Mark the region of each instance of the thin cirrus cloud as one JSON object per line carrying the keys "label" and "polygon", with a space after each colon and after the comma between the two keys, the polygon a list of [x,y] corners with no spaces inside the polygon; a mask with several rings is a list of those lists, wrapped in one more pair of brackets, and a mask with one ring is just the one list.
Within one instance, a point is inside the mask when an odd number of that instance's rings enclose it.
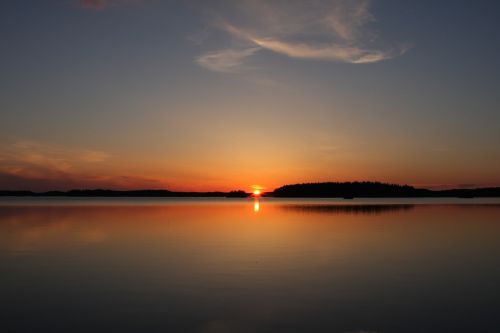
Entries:
{"label": "thin cirrus cloud", "polygon": [[34,190],[65,189],[87,187],[103,187],[124,188],[128,186],[142,186],[149,187],[158,185],[156,181],[135,177],[121,175],[105,176],[91,171],[110,160],[110,155],[105,152],[87,149],[71,149],[66,147],[31,141],[19,141],[8,144],[0,145],[0,189],[30,189]]}
{"label": "thin cirrus cloud", "polygon": [[[215,27],[233,37],[234,42],[239,47],[227,47],[223,50],[210,52],[199,56],[196,60],[198,64],[210,70],[222,72],[235,72],[237,67],[244,64],[245,59],[260,51],[265,50],[293,58],[341,62],[353,64],[374,63],[393,58],[407,52],[408,46],[400,45],[386,48],[379,45],[380,36],[369,25],[376,20],[370,10],[371,1],[365,0],[297,1],[299,0],[269,2],[257,0],[244,0],[237,5],[229,6],[230,10],[220,13],[214,23]],[[234,22],[247,22],[240,24]]]}
{"label": "thin cirrus cloud", "polygon": [[10,174],[36,178],[51,177],[58,177],[74,173],[76,168],[84,164],[93,164],[106,161],[110,156],[106,153],[101,151],[85,149],[69,149],[64,147],[31,141],[20,141],[9,144],[5,144],[0,147],[0,160],[2,160],[2,165],[0,168],[0,172]]}
{"label": "thin cirrus cloud", "polygon": [[213,71],[224,72],[230,73],[239,71],[246,58],[251,56],[257,52],[261,48],[257,47],[250,47],[252,48],[238,49],[226,49],[205,54],[197,58],[196,61],[199,65]]}
{"label": "thin cirrus cloud", "polygon": [[162,188],[161,181],[133,175],[121,174],[114,172],[108,174],[102,171],[110,161],[111,157],[108,153],[96,150],[68,148],[62,146],[25,140],[6,144],[0,145],[0,189],[25,190],[37,190],[41,191],[57,189],[64,190],[75,188],[110,188],[119,189],[142,188]]}

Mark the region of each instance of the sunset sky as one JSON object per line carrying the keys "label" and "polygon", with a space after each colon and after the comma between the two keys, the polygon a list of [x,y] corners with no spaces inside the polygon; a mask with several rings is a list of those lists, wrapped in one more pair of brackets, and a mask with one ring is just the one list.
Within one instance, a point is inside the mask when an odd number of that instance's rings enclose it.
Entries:
{"label": "sunset sky", "polygon": [[393,0],[271,1],[249,0],[234,1],[90,0],[9,0],[0,2],[0,189],[37,190],[83,188],[201,190],[248,190],[256,183],[268,191],[283,184],[300,182],[366,180],[402,183],[428,188],[500,186],[500,3],[493,1],[409,1]]}

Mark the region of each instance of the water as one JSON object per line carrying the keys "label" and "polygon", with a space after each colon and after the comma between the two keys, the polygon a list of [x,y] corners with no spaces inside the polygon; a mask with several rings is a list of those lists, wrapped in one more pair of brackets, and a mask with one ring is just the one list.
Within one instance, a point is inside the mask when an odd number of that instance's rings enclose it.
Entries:
{"label": "water", "polygon": [[358,332],[500,332],[500,199],[456,199],[288,200],[266,199],[256,202],[250,199],[120,199],[2,198],[0,202],[0,318],[1,332]]}

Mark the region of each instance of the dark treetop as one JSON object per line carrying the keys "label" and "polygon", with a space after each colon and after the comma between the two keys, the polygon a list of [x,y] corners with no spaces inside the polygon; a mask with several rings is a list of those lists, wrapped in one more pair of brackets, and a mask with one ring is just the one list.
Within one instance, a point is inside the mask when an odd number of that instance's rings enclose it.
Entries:
{"label": "dark treetop", "polygon": [[310,183],[286,185],[276,189],[269,196],[280,197],[340,197],[344,198],[363,197],[500,197],[500,188],[461,189],[444,190],[436,191],[425,189],[420,189],[407,185],[401,185],[376,182],[336,182]]}

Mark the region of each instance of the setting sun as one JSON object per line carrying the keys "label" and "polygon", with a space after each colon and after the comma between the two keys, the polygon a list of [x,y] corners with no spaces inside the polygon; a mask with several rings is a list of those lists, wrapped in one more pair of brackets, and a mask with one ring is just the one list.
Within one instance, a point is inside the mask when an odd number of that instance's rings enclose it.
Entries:
{"label": "setting sun", "polygon": [[252,188],[252,195],[255,197],[257,197],[261,195],[262,191],[264,188],[262,186],[258,185],[253,185],[249,186]]}

